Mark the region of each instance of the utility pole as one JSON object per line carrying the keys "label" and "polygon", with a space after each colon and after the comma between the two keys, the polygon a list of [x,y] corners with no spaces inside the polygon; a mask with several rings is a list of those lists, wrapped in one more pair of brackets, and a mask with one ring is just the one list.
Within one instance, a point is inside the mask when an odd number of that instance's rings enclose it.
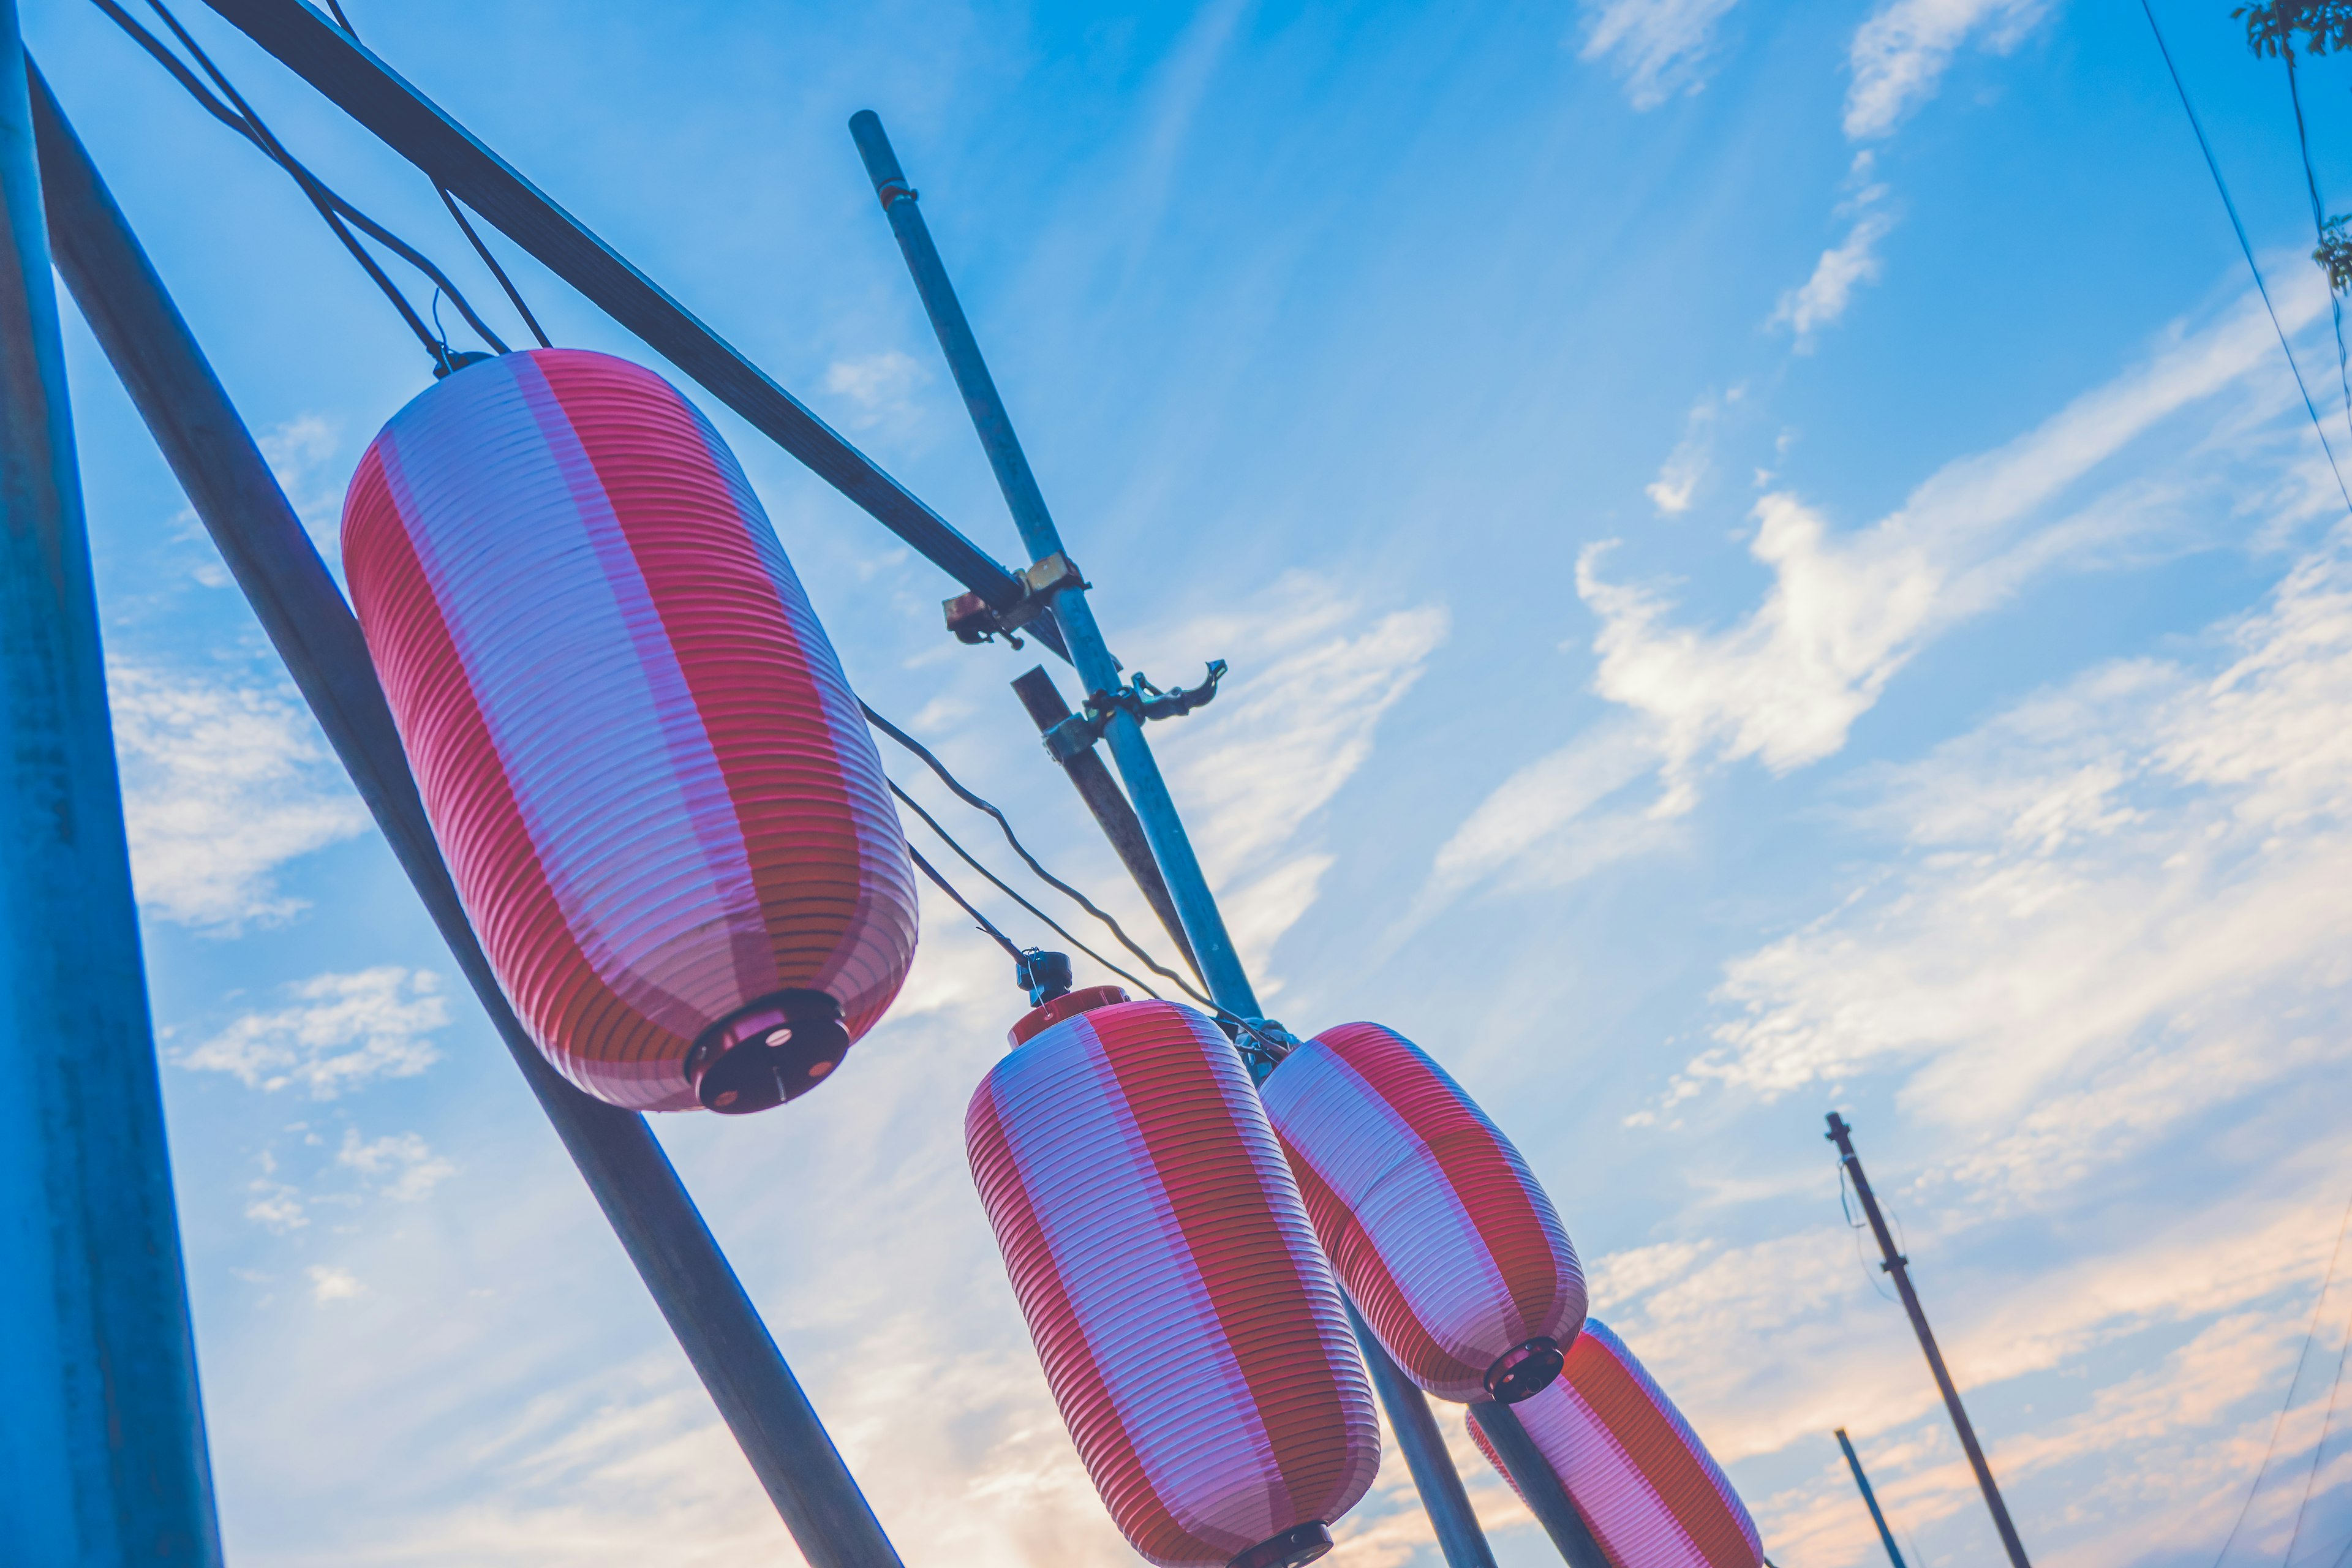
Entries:
{"label": "utility pole", "polygon": [[1889,1524],[1878,1504],[1856,1452],[1844,1427],[1835,1428],[1835,1436],[1891,1561],[1892,1568],[1906,1568],[1906,1564]]}
{"label": "utility pole", "polygon": [[1883,1268],[1893,1276],[1930,1369],[1949,1412],[1960,1441],[1979,1483],[2012,1568],[2032,1568],[2028,1558],[1927,1322],[1907,1272],[1907,1259],[1897,1249],[1853,1146],[1850,1125],[1834,1110],[1827,1114],[1827,1139],[1836,1144],[1883,1255]]}
{"label": "utility pole", "polygon": [[138,1563],[166,1568],[215,1568],[222,1562],[153,1038],[104,678],[98,616],[16,4],[0,0],[0,1563],[73,1568]]}
{"label": "utility pole", "polygon": [[[45,83],[32,74],[33,116],[58,268],[96,337],[500,1037],[812,1568],[898,1568],[899,1559],[645,1119],[591,1098],[562,1077],[539,1052],[508,1003],[467,919],[430,826],[358,625],[299,519]],[[100,1558],[8,1550],[9,1500],[28,1470],[1,1468],[0,1563],[96,1565]],[[120,1000],[103,988],[78,1001],[86,1020]],[[11,1415],[6,1381],[0,1378],[0,1435]],[[13,1275],[0,1266],[0,1309]],[[0,1117],[16,1098],[0,1092]],[[12,1140],[0,1134],[0,1162]]]}
{"label": "utility pole", "polygon": [[[1064,545],[908,184],[876,113],[862,110],[849,126],[1024,543],[1038,570],[1064,553]],[[1114,702],[1099,710],[1102,740],[1107,742],[1211,994],[1220,1006],[1239,1016],[1256,1018],[1262,1012],[1147,740],[1135,707]],[[1358,1323],[1358,1340],[1390,1414],[1391,1426],[1414,1475],[1437,1479],[1421,1489],[1450,1568],[1493,1568],[1493,1559],[1420,1390],[1392,1366],[1379,1342]],[[1111,700],[1128,685],[1094,618],[1082,575],[1072,569],[1058,576],[1046,614],[1058,625],[1089,700]],[[1252,1059],[1253,1077],[1262,1078],[1270,1066]]]}

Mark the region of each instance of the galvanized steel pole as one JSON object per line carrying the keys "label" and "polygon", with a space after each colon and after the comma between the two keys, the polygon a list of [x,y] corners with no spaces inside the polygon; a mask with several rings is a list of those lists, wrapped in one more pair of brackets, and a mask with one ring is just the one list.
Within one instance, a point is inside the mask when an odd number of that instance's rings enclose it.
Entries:
{"label": "galvanized steel pole", "polygon": [[1888,1521],[1882,1511],[1855,1450],[1844,1428],[1839,1427],[1834,1434],[1894,1568],[1906,1568]]}
{"label": "galvanized steel pole", "polygon": [[1904,1305],[1987,1503],[1998,1532],[2013,1568],[2030,1568],[2030,1563],[1955,1385],[1948,1371],[1907,1272],[1907,1259],[1897,1249],[1851,1142],[1851,1128],[1837,1111],[1828,1112],[1826,1138],[1836,1145],[1883,1255],[1883,1268],[1893,1276]]}
{"label": "galvanized steel pole", "polygon": [[[1063,543],[918,205],[877,116],[864,110],[850,120],[851,131],[1025,547],[1035,562],[1064,552]],[[1122,707],[1110,710],[1102,732],[1164,879],[1203,977],[1219,1005],[1244,1017],[1260,1016],[1260,1007],[1138,718]],[[1358,1339],[1416,1481],[1430,1477],[1421,1494],[1452,1568],[1491,1568],[1492,1558],[1419,1388],[1408,1381],[1359,1320]],[[1109,693],[1122,686],[1121,667],[1104,641],[1081,583],[1060,589],[1050,605],[1088,694]],[[1253,1075],[1263,1077],[1264,1065],[1253,1059]]]}
{"label": "galvanized steel pole", "polygon": [[1491,1443],[1506,1474],[1570,1568],[1612,1568],[1609,1561],[1553,1469],[1511,1406],[1495,1401],[1472,1405],[1471,1414]]}
{"label": "galvanized steel pole", "polygon": [[[899,1559],[645,1120],[584,1095],[547,1064],[509,1007],[466,917],[427,820],[356,621],[291,507],[46,86],[35,76],[33,92],[47,196],[60,269],[99,341],[477,994],[807,1561],[818,1568],[899,1568]],[[5,1517],[16,1475],[0,1470],[0,1520]],[[8,1564],[77,1561],[0,1552]]]}
{"label": "galvanized steel pole", "polygon": [[0,0],[0,1562],[34,1568],[96,1568],[136,1563],[207,1568],[222,1563],[156,1061],[105,686],[95,598],[16,4]]}

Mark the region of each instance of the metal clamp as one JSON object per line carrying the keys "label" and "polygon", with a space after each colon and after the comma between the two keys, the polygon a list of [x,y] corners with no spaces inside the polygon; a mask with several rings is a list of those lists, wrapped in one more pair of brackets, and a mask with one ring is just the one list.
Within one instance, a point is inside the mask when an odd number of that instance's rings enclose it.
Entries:
{"label": "metal clamp", "polygon": [[1024,646],[1015,632],[1045,611],[1053,596],[1066,587],[1091,587],[1066,555],[1056,551],[1017,574],[1021,595],[1011,605],[1000,609],[971,592],[942,602],[947,629],[966,645],[979,645],[1002,635],[1016,649]]}
{"label": "metal clamp", "polygon": [[1208,660],[1204,680],[1192,688],[1159,689],[1139,670],[1128,685],[1110,691],[1097,690],[1088,695],[1083,711],[1062,721],[1044,732],[1045,746],[1056,762],[1067,762],[1089,749],[1100,738],[1113,713],[1125,711],[1139,722],[1181,717],[1212,701],[1229,668],[1223,659]]}

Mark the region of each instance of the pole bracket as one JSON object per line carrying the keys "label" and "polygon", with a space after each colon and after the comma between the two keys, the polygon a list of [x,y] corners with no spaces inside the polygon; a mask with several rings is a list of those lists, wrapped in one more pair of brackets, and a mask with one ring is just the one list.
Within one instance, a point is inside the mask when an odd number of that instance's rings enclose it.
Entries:
{"label": "pole bracket", "polygon": [[966,645],[979,645],[1002,635],[1016,649],[1024,646],[1016,632],[1045,611],[1055,595],[1066,588],[1087,588],[1080,572],[1063,552],[1055,552],[1014,575],[1020,595],[1005,607],[992,605],[976,593],[965,593],[942,602],[947,629]]}
{"label": "pole bracket", "polygon": [[1043,732],[1045,748],[1056,762],[1066,763],[1091,748],[1100,739],[1113,714],[1124,711],[1139,722],[1181,717],[1212,701],[1229,668],[1224,659],[1207,660],[1205,679],[1192,688],[1160,689],[1139,670],[1129,684],[1111,690],[1097,690],[1088,695],[1083,712],[1066,718]]}

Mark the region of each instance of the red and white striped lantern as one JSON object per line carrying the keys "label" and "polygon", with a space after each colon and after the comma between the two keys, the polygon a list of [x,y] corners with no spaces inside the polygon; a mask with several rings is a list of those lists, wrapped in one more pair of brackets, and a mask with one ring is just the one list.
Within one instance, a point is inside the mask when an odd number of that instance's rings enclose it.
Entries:
{"label": "red and white striped lantern", "polygon": [[547,1058],[586,1092],[629,1109],[755,1110],[813,1088],[881,1016],[905,979],[917,938],[917,900],[908,851],[858,703],[747,479],[713,427],[659,375],[602,353],[541,349],[506,354],[461,369],[397,413],[365,453],[346,500],[341,547],[353,602],[438,840],[469,917],[514,1008]]}
{"label": "red and white striped lantern", "polygon": [[1391,1357],[1425,1391],[1455,1401],[1526,1398],[1551,1380],[1585,1316],[1587,1290],[1575,1252],[1549,1199],[1517,1151],[1469,1097],[1414,1044],[1378,1024],[1354,1023],[1327,1030],[1288,1055],[1263,1084],[1264,1106],[1287,1153],[1321,1243],[1343,1285]]}
{"label": "red and white striped lantern", "polygon": [[[1732,1486],[1672,1403],[1618,1337],[1597,1320],[1588,1319],[1557,1381],[1514,1409],[1613,1568],[1759,1568],[1763,1554],[1758,1531]],[[1505,1470],[1482,1428],[1474,1419],[1467,1424],[1474,1441],[1498,1470]]]}
{"label": "red and white striped lantern", "polygon": [[967,1112],[967,1144],[974,1176],[1062,1415],[1111,1516],[1139,1553],[1165,1568],[1271,1568],[1310,1562],[1329,1549],[1328,1527],[1361,1498],[1376,1473],[1380,1446],[1370,1392],[1334,1283],[1244,1068],[1228,1040],[1202,1015],[1161,1001],[1129,1002],[1113,987],[1049,1002],[1014,1027],[1014,1048],[982,1082]]}

